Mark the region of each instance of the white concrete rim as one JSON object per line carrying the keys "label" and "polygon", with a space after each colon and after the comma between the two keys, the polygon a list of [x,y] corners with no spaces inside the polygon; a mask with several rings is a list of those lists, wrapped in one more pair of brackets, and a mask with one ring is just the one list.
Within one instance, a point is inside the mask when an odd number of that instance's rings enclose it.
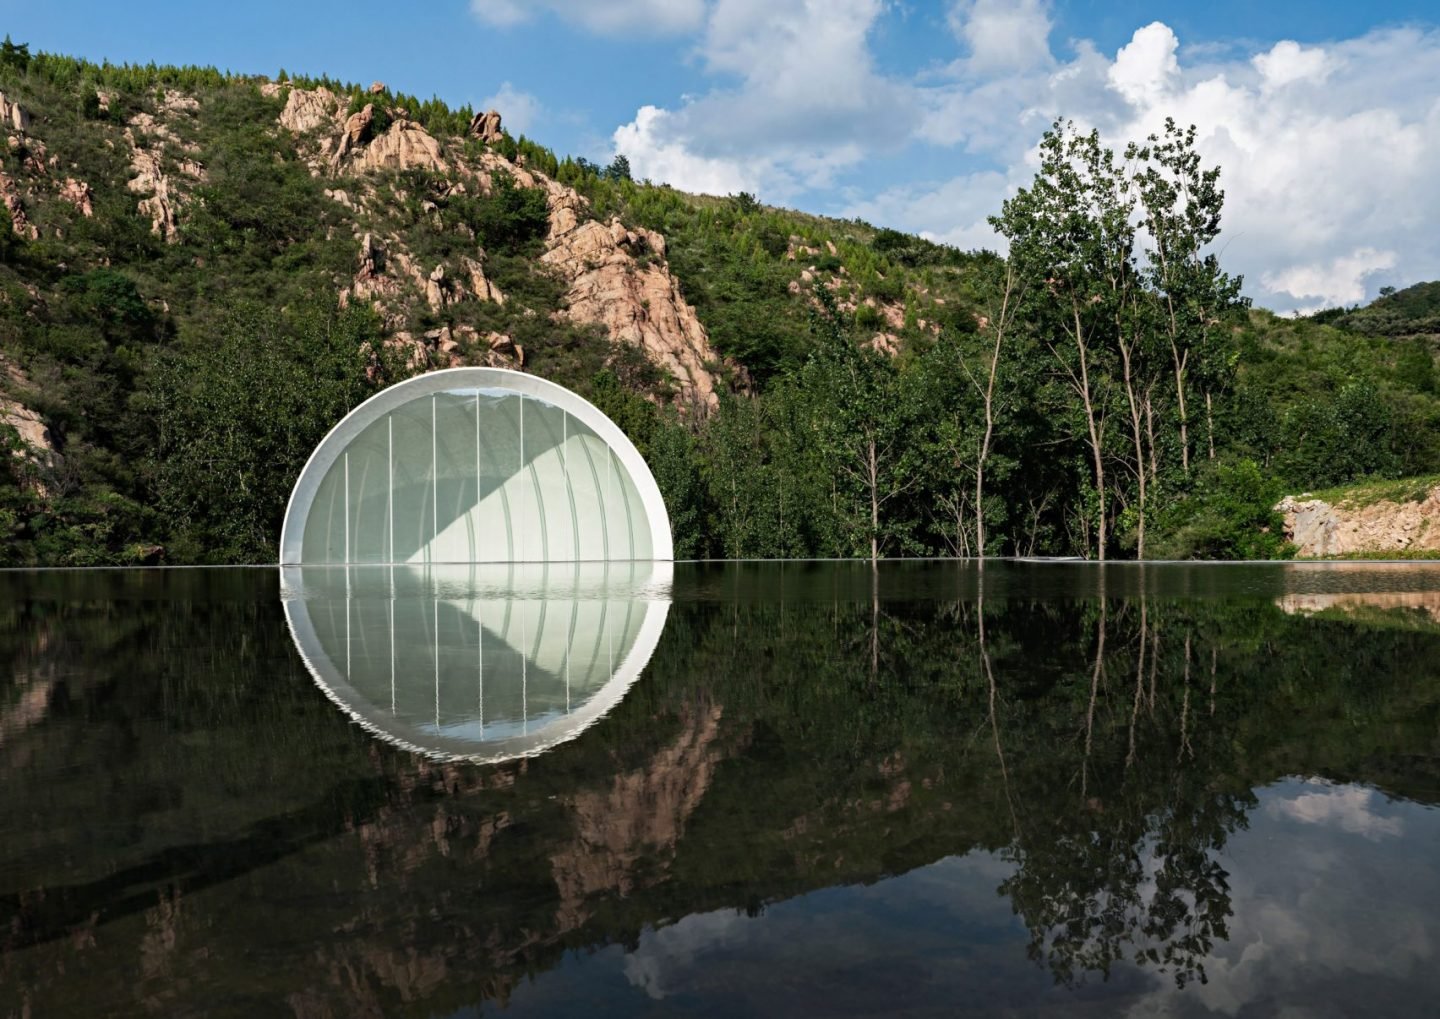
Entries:
{"label": "white concrete rim", "polygon": [[378,392],[351,410],[316,446],[297,479],[285,513],[279,548],[279,565],[303,565],[302,550],[305,523],[322,479],[355,437],[369,425],[406,403],[435,393],[468,389],[496,389],[536,399],[560,408],[586,425],[613,450],[635,485],[650,530],[652,560],[673,561],[673,542],[666,505],[647,463],[623,431],[591,403],[565,387],[533,375],[506,369],[479,367],[460,367],[430,372],[407,379]]}

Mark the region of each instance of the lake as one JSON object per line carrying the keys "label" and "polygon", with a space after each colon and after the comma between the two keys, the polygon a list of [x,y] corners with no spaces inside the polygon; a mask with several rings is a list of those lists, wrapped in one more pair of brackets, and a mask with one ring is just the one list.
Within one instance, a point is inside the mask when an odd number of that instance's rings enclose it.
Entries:
{"label": "lake", "polygon": [[1440,564],[1095,565],[996,561],[641,566],[30,571],[0,573],[0,925],[0,1015],[358,1016],[939,1015],[1411,1016],[1440,1001]]}

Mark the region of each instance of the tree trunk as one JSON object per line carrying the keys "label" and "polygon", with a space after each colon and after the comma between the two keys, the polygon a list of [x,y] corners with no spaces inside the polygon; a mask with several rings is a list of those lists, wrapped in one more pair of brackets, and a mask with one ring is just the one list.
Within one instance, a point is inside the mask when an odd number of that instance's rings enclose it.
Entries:
{"label": "tree trunk", "polygon": [[878,682],[878,649],[879,645],[878,630],[878,564],[872,557],[871,610],[872,608],[871,627],[871,680],[872,686]]}
{"label": "tree trunk", "polygon": [[1214,460],[1215,454],[1213,416],[1213,411],[1211,393],[1207,390],[1205,396],[1208,439],[1208,447],[1209,459]]}
{"label": "tree trunk", "polygon": [[872,437],[867,444],[867,464],[870,498],[871,522],[871,557],[872,564],[878,560],[878,510],[879,506],[878,487],[878,466],[876,444]]}
{"label": "tree trunk", "polygon": [[1135,455],[1136,472],[1139,488],[1138,524],[1137,529],[1137,559],[1145,560],[1145,540],[1147,484],[1140,405],[1137,400],[1133,381],[1130,346],[1123,340],[1118,344],[1122,359],[1123,377],[1130,414]]}
{"label": "tree trunk", "polygon": [[1153,388],[1147,388],[1144,400],[1144,404],[1149,450],[1149,459],[1150,481],[1153,490],[1158,484],[1158,458],[1154,424],[1153,403],[1152,398]]}
{"label": "tree trunk", "polygon": [[1147,604],[1143,591],[1140,600],[1140,638],[1137,651],[1136,682],[1129,731],[1128,750],[1124,769],[1128,772],[1136,757],[1136,725],[1144,693],[1145,666],[1147,645]]}
{"label": "tree trunk", "polygon": [[1174,336],[1173,311],[1171,345],[1177,398],[1182,464],[1184,471],[1188,476],[1190,470],[1188,434],[1188,418],[1185,397],[1184,377],[1188,360],[1188,350],[1181,354]]}
{"label": "tree trunk", "polygon": [[1006,282],[999,316],[994,325],[995,337],[984,396],[985,427],[976,466],[975,514],[977,555],[983,559],[986,554],[983,499],[984,485],[984,468],[988,458],[994,430],[994,393],[998,371],[998,363],[1008,316],[1014,281],[1014,268],[1007,267]]}
{"label": "tree trunk", "polygon": [[1018,818],[1011,792],[1007,766],[999,733],[997,707],[997,697],[998,689],[988,652],[985,628],[984,605],[984,582],[982,574],[977,596],[977,618],[979,649],[988,689],[988,706],[994,744],[1001,773],[1002,783],[1010,813],[1013,831],[1018,839],[1020,833]]}
{"label": "tree trunk", "polygon": [[1088,766],[1093,744],[1094,716],[1103,667],[1106,637],[1106,604],[1102,588],[1097,632],[1097,642],[1088,707],[1086,717],[1086,730],[1082,767],[1081,798],[1086,796],[1088,785]]}
{"label": "tree trunk", "polygon": [[1102,443],[1088,378],[1088,351],[1080,318],[1078,306],[1074,305],[1072,296],[1072,311],[1074,323],[1074,336],[1080,361],[1079,389],[1085,411],[1093,462],[1098,504],[1097,539],[1099,561],[1105,562],[1107,536],[1104,468]]}

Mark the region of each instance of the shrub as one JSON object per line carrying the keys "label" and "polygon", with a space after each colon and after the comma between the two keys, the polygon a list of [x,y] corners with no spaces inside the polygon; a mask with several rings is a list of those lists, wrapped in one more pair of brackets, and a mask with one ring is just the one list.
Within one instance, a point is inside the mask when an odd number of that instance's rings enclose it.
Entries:
{"label": "shrub", "polygon": [[1234,462],[1203,466],[1193,494],[1176,499],[1156,517],[1150,548],[1151,554],[1158,558],[1185,559],[1289,559],[1296,549],[1284,537],[1282,516],[1274,508],[1284,488],[1276,478],[1265,474],[1253,460],[1244,459]]}

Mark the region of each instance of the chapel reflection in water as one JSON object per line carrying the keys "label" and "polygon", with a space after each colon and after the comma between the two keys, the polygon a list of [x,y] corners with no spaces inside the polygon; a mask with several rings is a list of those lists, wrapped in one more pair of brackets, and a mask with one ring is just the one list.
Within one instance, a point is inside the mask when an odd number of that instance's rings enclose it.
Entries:
{"label": "chapel reflection in water", "polygon": [[663,561],[431,565],[427,566],[296,566],[282,569],[282,596],[291,634],[314,679],[327,696],[370,732],[405,748],[438,759],[492,763],[536,754],[574,737],[616,705],[639,676],[658,644],[668,612],[672,565]]}

